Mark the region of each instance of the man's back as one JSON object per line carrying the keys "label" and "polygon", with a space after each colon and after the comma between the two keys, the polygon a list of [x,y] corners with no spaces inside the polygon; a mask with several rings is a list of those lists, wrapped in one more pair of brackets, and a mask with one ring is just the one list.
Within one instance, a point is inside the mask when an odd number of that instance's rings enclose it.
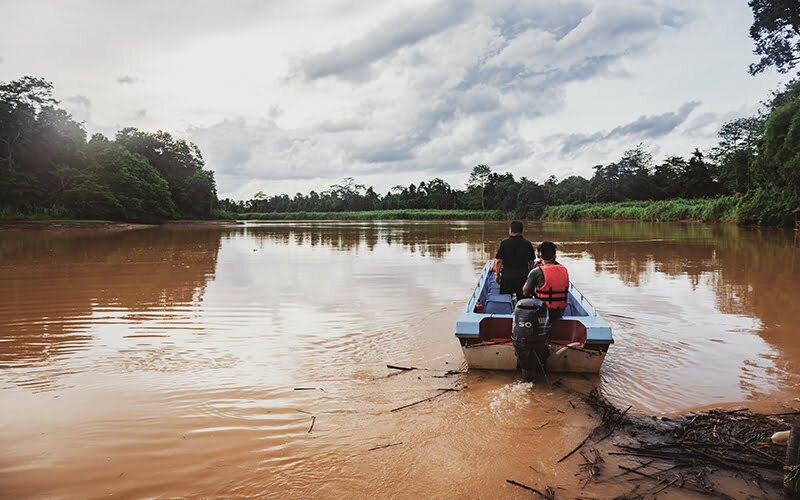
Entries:
{"label": "man's back", "polygon": [[496,256],[497,259],[502,259],[504,272],[509,271],[527,274],[530,261],[534,259],[533,245],[521,235],[513,235],[502,240],[498,249]]}

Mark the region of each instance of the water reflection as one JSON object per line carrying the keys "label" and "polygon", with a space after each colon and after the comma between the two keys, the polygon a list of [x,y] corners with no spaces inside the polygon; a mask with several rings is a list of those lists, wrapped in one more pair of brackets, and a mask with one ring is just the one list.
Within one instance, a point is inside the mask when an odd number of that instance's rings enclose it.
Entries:
{"label": "water reflection", "polygon": [[171,324],[189,320],[189,311],[202,300],[208,281],[213,279],[220,242],[226,232],[145,230],[112,234],[78,232],[74,233],[6,232],[0,234],[0,343],[0,368],[46,367],[33,387],[44,389],[61,372],[68,374],[86,368],[64,366],[62,370],[53,369],[59,361],[95,346],[95,332],[107,324],[140,325],[126,333],[130,337],[156,335]]}

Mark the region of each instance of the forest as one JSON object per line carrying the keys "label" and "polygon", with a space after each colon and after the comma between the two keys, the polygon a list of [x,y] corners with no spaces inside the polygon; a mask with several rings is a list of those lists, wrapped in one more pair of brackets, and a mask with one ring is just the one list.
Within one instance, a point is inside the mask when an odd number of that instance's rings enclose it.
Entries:
{"label": "forest", "polygon": [[53,99],[53,85],[44,79],[27,76],[18,80],[0,84],[0,218],[5,219],[38,217],[59,219],[66,218],[152,222],[185,218],[205,219],[216,217],[217,196],[213,171],[204,169],[204,162],[198,146],[161,131],[152,133],[130,128],[121,129],[113,140],[96,133],[88,141],[82,124],[76,121]]}
{"label": "forest", "polygon": [[[743,224],[790,225],[793,210],[800,206],[800,80],[794,78],[764,101],[756,115],[731,120],[720,127],[718,144],[707,151],[696,150],[657,161],[642,143],[633,147],[612,163],[594,166],[591,178],[551,176],[542,183],[509,172],[499,173],[486,164],[474,166],[463,189],[436,178],[405,186],[397,185],[383,195],[349,177],[319,192],[273,195],[258,192],[249,200],[218,199],[213,171],[207,169],[199,147],[164,131],[148,132],[129,127],[121,129],[112,140],[98,133],[88,138],[82,123],[76,122],[53,98],[53,84],[42,78],[27,76],[0,85],[0,221],[21,218],[66,218],[156,222],[170,219],[275,218],[275,214],[298,214],[317,219],[321,214],[405,210],[477,211],[482,217],[575,218],[620,214],[622,218],[642,218],[672,210],[672,217],[735,221]],[[753,76],[770,67],[787,74],[800,62],[800,2],[781,0],[749,0],[755,18],[749,32],[760,60],[748,68]],[[645,210],[652,202],[658,209]]]}

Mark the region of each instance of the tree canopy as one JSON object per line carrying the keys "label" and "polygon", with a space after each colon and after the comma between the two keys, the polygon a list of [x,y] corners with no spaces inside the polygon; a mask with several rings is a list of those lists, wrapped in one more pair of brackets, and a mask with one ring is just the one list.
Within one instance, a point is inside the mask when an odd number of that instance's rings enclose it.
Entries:
{"label": "tree canopy", "polygon": [[44,79],[27,76],[18,80],[0,84],[0,216],[38,214],[54,217],[96,218],[148,222],[179,217],[206,218],[211,216],[217,202],[213,172],[203,169],[203,161],[197,146],[163,132],[149,133],[130,128],[122,129],[114,142],[98,134],[87,142],[85,130],[65,110],[58,108],[58,102],[52,95],[53,85]]}
{"label": "tree canopy", "polygon": [[750,36],[755,42],[754,54],[762,56],[759,61],[750,65],[749,71],[753,76],[772,66],[782,73],[788,72],[794,68],[800,60],[800,3],[796,0],[749,0],[748,4],[753,11],[754,21],[749,30]]}

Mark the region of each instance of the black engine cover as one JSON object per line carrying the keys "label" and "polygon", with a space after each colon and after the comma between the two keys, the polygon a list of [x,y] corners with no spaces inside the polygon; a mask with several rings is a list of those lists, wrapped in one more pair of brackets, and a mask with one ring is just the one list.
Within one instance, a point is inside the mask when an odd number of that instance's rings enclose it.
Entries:
{"label": "black engine cover", "polygon": [[534,380],[539,374],[544,372],[546,358],[548,354],[547,341],[547,333],[548,309],[544,301],[532,298],[526,298],[518,301],[514,311],[512,337],[514,347],[523,380],[528,381]]}

